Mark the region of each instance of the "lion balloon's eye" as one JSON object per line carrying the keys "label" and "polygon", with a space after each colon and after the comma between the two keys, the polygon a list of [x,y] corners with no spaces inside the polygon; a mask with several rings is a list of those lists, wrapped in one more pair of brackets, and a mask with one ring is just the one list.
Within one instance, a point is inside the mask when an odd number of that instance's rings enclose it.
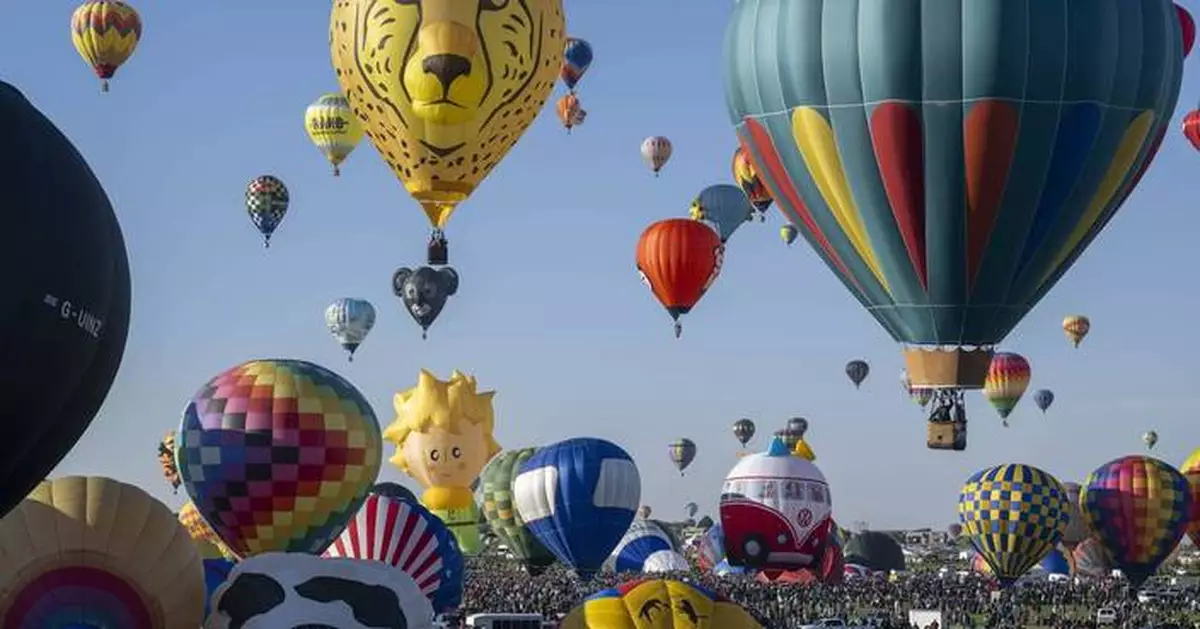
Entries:
{"label": "lion balloon's eye", "polygon": [[480,0],[480,9],[485,10],[492,11],[504,9],[509,4],[509,0]]}

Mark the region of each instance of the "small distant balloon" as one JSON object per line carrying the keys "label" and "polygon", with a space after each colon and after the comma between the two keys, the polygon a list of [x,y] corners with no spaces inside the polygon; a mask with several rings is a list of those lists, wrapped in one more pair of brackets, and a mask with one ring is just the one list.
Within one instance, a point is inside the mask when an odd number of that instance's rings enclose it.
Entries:
{"label": "small distant balloon", "polygon": [[278,177],[268,175],[253,178],[247,186],[245,197],[246,210],[254,225],[262,235],[264,240],[264,247],[269,247],[272,236],[285,217],[289,207],[290,197],[287,187]]}
{"label": "small distant balloon", "polygon": [[799,438],[803,438],[805,436],[809,426],[808,420],[802,417],[793,417],[787,421],[787,432]]}
{"label": "small distant balloon", "polygon": [[857,389],[861,384],[867,377],[870,370],[869,364],[863,360],[858,359],[848,362],[845,368],[845,372]]}
{"label": "small distant balloon", "polygon": [[393,293],[402,300],[406,311],[422,329],[422,338],[426,338],[429,327],[435,322],[450,297],[456,294],[459,286],[459,275],[452,267],[433,268],[426,265],[413,269],[405,267],[397,270],[393,277]]}
{"label": "small distant balloon", "polygon": [[733,423],[732,431],[735,437],[743,447],[752,439],[756,431],[755,423],[751,419],[742,418]]}
{"label": "small distant balloon", "polygon": [[569,36],[565,41],[562,65],[560,71],[560,78],[569,90],[573,94],[577,85],[586,73],[595,56],[592,47],[586,40]]}
{"label": "small distant balloon", "polygon": [[1047,389],[1042,389],[1035,392],[1033,399],[1038,408],[1044,413],[1045,413],[1055,400],[1055,396],[1053,392]]}
{"label": "small distant balloon", "polygon": [[669,446],[669,455],[670,459],[683,476],[683,471],[689,466],[696,456],[697,450],[696,444],[690,439],[686,438],[682,438],[672,442]]}
{"label": "small distant balloon", "polygon": [[1148,449],[1153,449],[1157,443],[1159,438],[1156,431],[1151,430],[1144,433],[1142,437],[1142,442],[1146,445]]}
{"label": "small distant balloon", "polygon": [[1081,315],[1070,315],[1064,318],[1062,325],[1065,334],[1069,341],[1077,348],[1090,331],[1090,320],[1087,316]]}
{"label": "small distant balloon", "polygon": [[641,155],[643,159],[652,170],[657,177],[661,170],[669,160],[673,152],[673,146],[668,138],[661,136],[652,136],[645,139],[641,145]]}
{"label": "small distant balloon", "polygon": [[724,244],[740,226],[753,218],[754,209],[742,191],[735,186],[727,184],[718,184],[705,187],[692,202],[689,211],[690,218],[710,224],[717,232]]}
{"label": "small distant balloon", "polygon": [[133,54],[142,34],[142,23],[136,10],[126,3],[115,0],[90,0],[80,5],[73,14],[71,20],[71,37],[76,50],[94,71],[101,82],[102,92],[109,92],[109,81],[117,71]]}
{"label": "small distant balloon", "polygon": [[1004,352],[995,354],[988,370],[983,391],[984,395],[995,408],[1002,419],[1004,425],[1008,426],[1007,419],[1027,389],[1031,376],[1031,369],[1027,360],[1019,354]]}
{"label": "small distant balloon", "polygon": [[788,224],[780,227],[780,236],[782,241],[789,246],[794,243],[798,236],[798,230],[793,224]]}
{"label": "small distant balloon", "polygon": [[327,327],[334,338],[348,353],[348,359],[352,361],[355,352],[364,341],[374,326],[376,318],[376,311],[372,304],[365,299],[343,298],[337,300],[328,306],[325,312],[325,319]]}

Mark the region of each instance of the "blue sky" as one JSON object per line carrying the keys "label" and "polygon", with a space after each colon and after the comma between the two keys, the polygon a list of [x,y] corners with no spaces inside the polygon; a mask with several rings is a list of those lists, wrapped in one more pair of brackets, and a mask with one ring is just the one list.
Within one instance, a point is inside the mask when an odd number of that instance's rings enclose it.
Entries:
{"label": "blue sky", "polygon": [[[73,139],[107,188],[124,226],[135,280],[133,323],[123,368],[99,418],[55,474],[99,474],[137,483],[175,506],[183,502],[162,483],[153,450],[162,433],[176,427],[185,402],[208,378],[248,358],[281,357],[308,359],[340,371],[367,395],[384,424],[392,420],[392,392],[411,387],[421,366],[445,376],[454,367],[477,375],[482,386],[497,389],[498,441],[514,448],[588,434],[618,441],[639,461],[645,501],[664,517],[679,517],[690,499],[710,513],[738,446],[728,428],[738,417],[751,417],[767,435],[795,414],[810,418],[810,441],[833,488],[836,519],[882,527],[943,526],[954,519],[957,490],[971,471],[1000,462],[1027,462],[1072,481],[1113,457],[1141,450],[1140,433],[1154,427],[1162,438],[1155,454],[1176,465],[1200,442],[1195,360],[1200,338],[1191,316],[1200,305],[1194,286],[1194,185],[1200,157],[1174,130],[1141,187],[1084,258],[1011,335],[1005,347],[1026,354],[1034,368],[1034,388],[1051,387],[1059,398],[1045,418],[1026,399],[1006,430],[978,394],[971,396],[970,449],[957,455],[926,450],[922,412],[900,395],[898,349],[801,240],[790,250],[777,240],[781,217],[743,227],[731,241],[721,278],[674,339],[668,317],[637,278],[632,252],[642,228],[658,218],[684,215],[695,192],[728,179],[734,139],[724,106],[720,75],[721,38],[730,3],[568,2],[569,31],[592,41],[598,57],[580,87],[588,123],[567,137],[548,108],[450,223],[451,256],[463,282],[425,342],[389,290],[395,267],[422,263],[427,221],[366,141],[334,177],[303,131],[303,110],[316,96],[337,88],[328,53],[328,3],[275,0],[231,3],[140,2],[146,33],[106,96],[71,46],[67,28],[74,2],[32,2],[0,28],[4,74]],[[292,193],[291,211],[267,252],[242,209],[247,180],[268,172],[285,179]],[[324,306],[343,295],[368,298],[381,313],[378,325],[351,365],[323,327]],[[638,157],[639,142],[652,133],[671,137],[677,152],[660,179],[652,178]],[[1064,313],[1091,314],[1094,331],[1079,351],[1071,349],[1058,326]],[[682,479],[667,460],[666,443],[683,435],[697,442],[700,455]],[[842,373],[846,360],[869,359],[873,374],[857,393]],[[1176,122],[1196,99],[1196,84],[1186,78]],[[382,479],[408,481],[385,463]]]}

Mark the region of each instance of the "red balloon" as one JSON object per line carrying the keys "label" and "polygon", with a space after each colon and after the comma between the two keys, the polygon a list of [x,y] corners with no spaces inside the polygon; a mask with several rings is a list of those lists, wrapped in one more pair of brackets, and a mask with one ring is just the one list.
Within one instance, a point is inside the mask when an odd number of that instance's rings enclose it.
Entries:
{"label": "red balloon", "polygon": [[636,252],[637,268],[652,292],[676,322],[676,337],[682,332],[678,318],[692,309],[719,275],[723,254],[723,248],[719,237],[715,231],[700,221],[678,218],[656,222],[646,229],[639,240]]}
{"label": "red balloon", "polygon": [[1194,148],[1200,151],[1200,110],[1194,110],[1185,115],[1182,126],[1183,135],[1187,138]]}
{"label": "red balloon", "polygon": [[1183,47],[1183,51],[1185,58],[1189,55],[1192,50],[1195,43],[1196,35],[1196,25],[1194,20],[1188,11],[1177,3],[1175,6],[1180,24]]}

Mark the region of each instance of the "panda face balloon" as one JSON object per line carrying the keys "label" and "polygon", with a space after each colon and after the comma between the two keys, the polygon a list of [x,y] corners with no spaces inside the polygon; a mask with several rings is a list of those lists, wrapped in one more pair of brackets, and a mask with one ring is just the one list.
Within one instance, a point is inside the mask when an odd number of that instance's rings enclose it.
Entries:
{"label": "panda face balloon", "polygon": [[449,267],[434,268],[425,266],[414,269],[406,268],[399,268],[393,276],[393,288],[395,295],[401,299],[410,316],[426,331],[435,321],[444,307],[448,298],[456,293],[459,285],[459,277],[456,271]]}
{"label": "panda face balloon", "polygon": [[205,629],[290,629],[298,627],[333,627],[339,629],[430,629],[434,627],[432,606],[412,578],[402,570],[381,562],[323,558],[301,553],[267,553],[248,558],[237,565],[213,596]]}

